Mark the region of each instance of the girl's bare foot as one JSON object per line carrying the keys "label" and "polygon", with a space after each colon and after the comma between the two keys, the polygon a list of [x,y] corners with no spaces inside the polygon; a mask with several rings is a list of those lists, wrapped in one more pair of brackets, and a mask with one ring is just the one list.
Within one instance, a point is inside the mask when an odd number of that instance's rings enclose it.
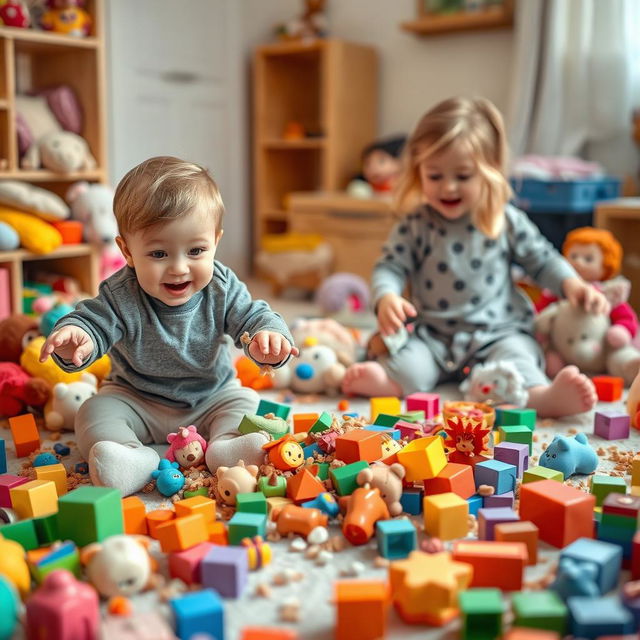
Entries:
{"label": "girl's bare foot", "polygon": [[577,366],[569,365],[560,370],[550,385],[533,387],[529,389],[529,397],[528,406],[536,410],[540,418],[556,418],[581,413],[592,409],[597,401],[597,396],[593,382],[578,370]]}
{"label": "girl's bare foot", "polygon": [[361,363],[356,363],[349,366],[345,374],[342,384],[342,392],[346,394],[355,395],[359,395],[367,397],[390,396],[399,397],[403,395],[401,387],[395,382],[390,379],[385,369],[378,362],[372,361]]}

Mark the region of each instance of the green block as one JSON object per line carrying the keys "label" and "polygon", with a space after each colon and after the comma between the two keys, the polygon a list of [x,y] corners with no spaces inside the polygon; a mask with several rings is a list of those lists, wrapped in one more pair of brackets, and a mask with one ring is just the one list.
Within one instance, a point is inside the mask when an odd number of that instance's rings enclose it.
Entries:
{"label": "green block", "polygon": [[264,399],[260,399],[257,411],[257,415],[264,416],[269,413],[272,413],[285,420],[288,418],[291,408],[291,406],[280,403]]}
{"label": "green block", "polygon": [[528,427],[532,432],[535,428],[537,414],[534,409],[526,408],[522,409],[502,409],[500,412],[500,417],[499,426],[512,426],[523,425]]}
{"label": "green block", "polygon": [[286,494],[286,489],[287,483],[284,476],[274,474],[271,476],[262,476],[259,478],[257,488],[266,497],[284,497]]}
{"label": "green block", "polygon": [[230,545],[239,545],[244,538],[252,538],[256,536],[266,537],[267,516],[263,514],[249,513],[236,511],[235,515],[228,521],[228,539]]}
{"label": "green block", "polygon": [[595,475],[591,477],[590,491],[596,498],[596,506],[601,506],[605,498],[611,493],[617,493],[626,494],[627,486],[624,478],[605,475]]}
{"label": "green block", "polygon": [[82,486],[59,498],[58,525],[61,540],[73,540],[79,548],[94,542],[99,542],[109,536],[124,533],[121,495],[119,490],[106,487]]}
{"label": "green block", "polygon": [[387,414],[378,414],[373,424],[376,425],[388,427],[393,427],[399,420],[400,422],[400,417]]}
{"label": "green block", "polygon": [[525,483],[533,482],[543,480],[555,480],[561,483],[565,482],[562,472],[539,466],[535,466],[524,471],[522,482]]}
{"label": "green block", "polygon": [[638,529],[638,522],[636,518],[623,516],[618,514],[603,513],[600,521],[603,525],[615,527],[617,528],[630,530],[634,532]]}
{"label": "green block", "polygon": [[343,466],[330,469],[329,474],[335,490],[341,496],[346,495],[350,495],[358,486],[356,482],[356,477],[361,470],[369,467],[368,461],[363,460],[352,463]]}
{"label": "green block", "polygon": [[254,414],[249,414],[244,416],[237,430],[242,434],[246,434],[261,431],[265,431],[271,435],[275,441],[291,432],[288,423],[282,417],[268,418]]}
{"label": "green block", "polygon": [[0,527],[0,533],[4,538],[16,541],[27,551],[36,549],[40,546],[38,539],[34,522],[32,519],[28,519],[4,525]]}
{"label": "green block", "polygon": [[58,515],[56,513],[50,515],[33,519],[34,521],[36,532],[40,546],[48,545],[60,539],[58,523]]}
{"label": "green block", "polygon": [[309,433],[322,432],[326,430],[331,426],[332,422],[332,415],[325,411],[320,415],[309,431]]}
{"label": "green block", "polygon": [[517,592],[512,595],[512,605],[515,616],[514,626],[554,631],[563,635],[565,630],[567,615],[567,607],[554,591],[529,591],[527,592]]}
{"label": "green block", "polygon": [[533,433],[526,425],[509,425],[507,426],[501,426],[499,429],[501,442],[510,442],[526,444],[529,446],[529,455],[532,456],[533,438]]}
{"label": "green block", "polygon": [[197,489],[192,491],[184,491],[184,497],[185,499],[197,496],[201,496],[208,497],[209,493],[208,488],[206,487],[201,487]]}
{"label": "green block", "polygon": [[416,423],[425,420],[425,414],[424,410],[415,410],[402,414],[398,414],[398,419],[401,420],[412,423]]}
{"label": "green block", "polygon": [[82,568],[79,553],[77,548],[72,541],[64,544],[61,548],[54,550],[42,559],[35,565],[30,565],[30,571],[36,582],[40,584],[49,573],[56,569],[65,569],[74,574],[77,578],[81,578]]}
{"label": "green block", "polygon": [[329,463],[323,462],[319,463],[314,463],[318,469],[317,477],[322,481],[326,480],[329,476],[329,467],[330,467]]}
{"label": "green block", "polygon": [[460,636],[462,640],[494,640],[502,635],[502,620],[504,609],[504,605],[500,589],[491,588],[474,588],[461,592],[458,597],[459,608],[462,616],[462,632]]}
{"label": "green block", "polygon": [[265,494],[259,491],[257,492],[238,493],[236,496],[237,504],[237,511],[246,513],[267,514],[267,504]]}

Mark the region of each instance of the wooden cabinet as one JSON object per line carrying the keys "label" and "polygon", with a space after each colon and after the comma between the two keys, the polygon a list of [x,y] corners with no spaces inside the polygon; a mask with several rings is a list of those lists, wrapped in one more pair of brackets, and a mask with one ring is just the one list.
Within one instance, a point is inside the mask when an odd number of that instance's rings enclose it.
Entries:
{"label": "wooden cabinet", "polygon": [[278,43],[260,47],[255,54],[254,69],[254,249],[259,249],[261,236],[288,231],[289,194],[294,191],[337,190],[343,188],[359,170],[361,150],[375,138],[377,126],[378,80],[378,65],[376,51],[370,47],[331,39],[306,42]]}
{"label": "wooden cabinet", "polygon": [[[36,184],[63,197],[71,184],[79,180],[104,183],[108,180],[107,165],[103,0],[87,0],[86,9],[92,17],[92,34],[86,39],[32,29],[0,27],[0,180],[21,180]],[[18,154],[16,126],[16,95],[52,87],[61,84],[69,85],[77,95],[83,111],[84,128],[81,135],[88,143],[97,165],[94,170],[64,174],[43,169],[33,170],[21,170]],[[21,310],[22,283],[27,265],[39,265],[66,275],[77,277],[87,292],[93,295],[97,293],[98,275],[94,250],[86,245],[67,245],[51,254],[35,255],[23,250],[0,253],[0,266],[9,270],[11,308],[14,313]]]}

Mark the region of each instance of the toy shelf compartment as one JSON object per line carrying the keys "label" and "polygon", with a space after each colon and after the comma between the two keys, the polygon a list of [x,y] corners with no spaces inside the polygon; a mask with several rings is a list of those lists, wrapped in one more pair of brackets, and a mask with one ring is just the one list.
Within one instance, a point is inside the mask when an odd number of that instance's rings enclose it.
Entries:
{"label": "toy shelf compartment", "polygon": [[613,199],[619,196],[621,181],[616,178],[608,178],[562,181],[550,181],[531,179],[512,179],[511,184],[515,193],[514,203],[520,208],[531,213],[591,213],[598,201]]}

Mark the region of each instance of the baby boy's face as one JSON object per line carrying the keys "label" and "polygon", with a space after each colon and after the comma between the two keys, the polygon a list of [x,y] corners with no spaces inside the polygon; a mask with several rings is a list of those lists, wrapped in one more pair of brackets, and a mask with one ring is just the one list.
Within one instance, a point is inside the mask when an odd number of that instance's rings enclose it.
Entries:
{"label": "baby boy's face", "polygon": [[185,303],[196,293],[208,285],[213,276],[215,251],[223,231],[216,234],[214,213],[195,210],[190,213],[168,223],[160,224],[129,234],[124,238],[118,238],[118,243],[129,266],[135,269],[139,284],[147,294],[170,306],[177,306]]}

